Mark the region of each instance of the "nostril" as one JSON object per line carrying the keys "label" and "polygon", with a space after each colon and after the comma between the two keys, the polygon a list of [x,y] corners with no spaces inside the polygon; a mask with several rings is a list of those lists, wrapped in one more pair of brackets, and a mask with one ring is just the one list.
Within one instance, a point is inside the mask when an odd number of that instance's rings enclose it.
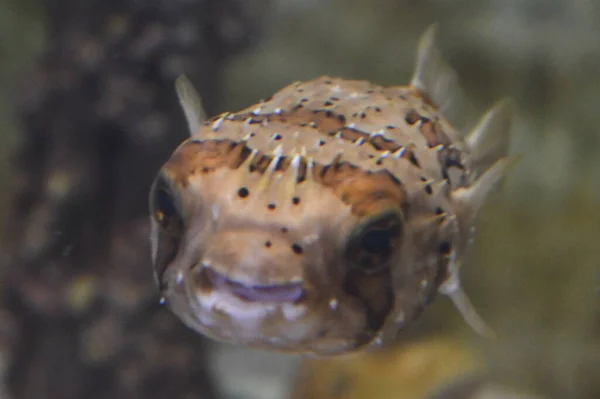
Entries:
{"label": "nostril", "polygon": [[226,289],[236,296],[246,301],[255,302],[296,302],[302,298],[304,294],[303,283],[299,282],[269,285],[252,285],[239,282],[231,279],[215,271],[211,267],[206,267],[205,270],[206,275],[215,289]]}

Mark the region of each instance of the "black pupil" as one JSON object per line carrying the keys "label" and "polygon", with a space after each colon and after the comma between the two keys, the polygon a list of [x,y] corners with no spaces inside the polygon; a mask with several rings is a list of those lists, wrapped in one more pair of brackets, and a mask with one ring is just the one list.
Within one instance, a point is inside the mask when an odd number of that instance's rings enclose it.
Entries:
{"label": "black pupil", "polygon": [[156,193],[155,202],[156,208],[161,212],[167,217],[172,217],[176,215],[176,209],[171,196],[165,189],[159,188]]}
{"label": "black pupil", "polygon": [[378,229],[376,230],[372,230],[365,234],[363,238],[361,243],[364,250],[369,253],[374,254],[388,253],[391,249],[391,239],[397,235],[395,229]]}

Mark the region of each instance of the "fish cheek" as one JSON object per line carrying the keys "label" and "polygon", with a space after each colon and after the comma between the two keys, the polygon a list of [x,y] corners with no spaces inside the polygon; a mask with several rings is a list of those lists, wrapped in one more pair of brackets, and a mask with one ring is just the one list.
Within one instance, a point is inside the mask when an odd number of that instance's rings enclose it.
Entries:
{"label": "fish cheek", "polygon": [[163,291],[167,288],[164,276],[166,270],[176,257],[178,252],[181,240],[181,234],[178,232],[169,232],[159,228],[152,234],[156,234],[156,238],[153,238],[154,263],[154,271],[160,290]]}
{"label": "fish cheek", "polygon": [[346,294],[357,299],[364,309],[366,321],[366,329],[358,339],[356,345],[358,347],[368,344],[382,328],[393,307],[394,301],[394,294],[390,268],[387,267],[375,273],[368,274],[356,269],[350,269],[345,276],[342,288]]}

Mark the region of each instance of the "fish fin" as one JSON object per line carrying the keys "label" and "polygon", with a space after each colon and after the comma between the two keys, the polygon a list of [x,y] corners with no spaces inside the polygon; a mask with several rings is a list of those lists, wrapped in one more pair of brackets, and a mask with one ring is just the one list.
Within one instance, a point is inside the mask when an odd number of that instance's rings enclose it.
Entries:
{"label": "fish fin", "polygon": [[468,225],[472,224],[476,216],[486,200],[491,191],[495,188],[507,173],[509,169],[515,165],[522,157],[518,155],[503,158],[495,162],[492,166],[479,176],[475,182],[471,186],[459,188],[453,191],[451,195],[456,208],[455,209],[457,215],[461,221],[461,225]]}
{"label": "fish fin", "polygon": [[201,98],[191,82],[185,75],[181,75],[176,79],[175,86],[178,98],[185,115],[190,133],[190,136],[194,134],[206,120],[206,114],[203,108]]}
{"label": "fish fin", "polygon": [[454,70],[445,60],[436,45],[436,40],[437,26],[434,24],[429,27],[421,37],[419,41],[415,71],[410,84],[414,88],[437,106],[444,116],[453,122],[460,118],[464,100],[463,91],[459,85],[458,76]]}
{"label": "fish fin", "polygon": [[499,101],[486,112],[481,118],[477,124],[466,137],[466,141],[471,150],[470,161],[472,165],[475,169],[484,170],[488,168],[499,159],[507,155],[509,147],[509,135],[512,123],[514,112],[514,105],[512,99],[506,98]]}
{"label": "fish fin", "polygon": [[494,331],[481,317],[462,288],[459,279],[457,270],[452,270],[449,279],[440,286],[439,292],[449,297],[467,324],[477,333],[482,336],[495,341],[497,337]]}

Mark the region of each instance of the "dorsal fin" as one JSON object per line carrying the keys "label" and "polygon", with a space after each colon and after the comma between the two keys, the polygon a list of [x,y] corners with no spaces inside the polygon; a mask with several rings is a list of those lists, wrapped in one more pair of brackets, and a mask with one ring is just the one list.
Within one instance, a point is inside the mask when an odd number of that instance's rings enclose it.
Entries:
{"label": "dorsal fin", "polygon": [[462,90],[458,82],[458,75],[450,65],[445,61],[435,43],[437,30],[437,26],[434,24],[429,27],[421,37],[419,41],[415,71],[411,81],[411,86],[421,93],[429,100],[435,104],[446,118],[455,123],[461,116],[463,98],[464,98]]}
{"label": "dorsal fin", "polygon": [[201,98],[193,85],[185,75],[181,75],[176,79],[175,86],[179,101],[183,109],[187,122],[190,133],[190,136],[194,134],[206,120],[206,114],[203,108]]}

